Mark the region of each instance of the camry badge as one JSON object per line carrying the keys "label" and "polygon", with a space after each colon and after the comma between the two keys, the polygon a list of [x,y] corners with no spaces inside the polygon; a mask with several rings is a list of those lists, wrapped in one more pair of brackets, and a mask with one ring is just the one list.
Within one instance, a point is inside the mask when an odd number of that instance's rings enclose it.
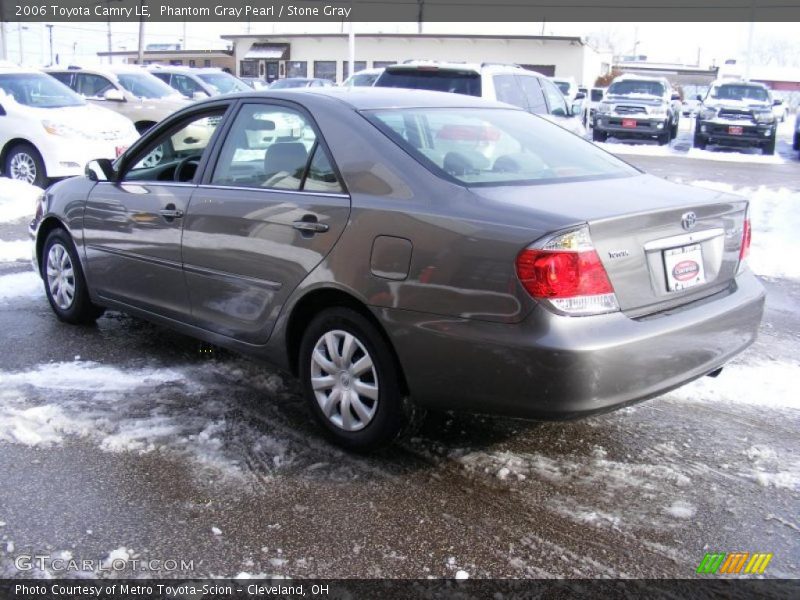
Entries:
{"label": "camry badge", "polygon": [[629,251],[625,249],[621,249],[619,250],[612,250],[608,252],[609,258],[614,259],[621,258],[629,256]]}
{"label": "camry badge", "polygon": [[695,213],[690,211],[691,212],[684,213],[681,218],[681,224],[684,230],[688,231],[694,228],[697,221],[697,217]]}

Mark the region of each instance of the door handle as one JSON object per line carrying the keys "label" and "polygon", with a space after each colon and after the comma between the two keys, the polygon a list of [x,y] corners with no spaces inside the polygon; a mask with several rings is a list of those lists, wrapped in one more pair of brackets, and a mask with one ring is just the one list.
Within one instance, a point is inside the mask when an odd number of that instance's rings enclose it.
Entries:
{"label": "door handle", "polygon": [[158,212],[163,217],[168,220],[183,217],[184,213],[182,210],[176,208],[174,204],[170,203],[163,209]]}
{"label": "door handle", "polygon": [[326,224],[315,221],[308,220],[293,221],[293,227],[305,233],[320,233],[327,232],[330,227]]}

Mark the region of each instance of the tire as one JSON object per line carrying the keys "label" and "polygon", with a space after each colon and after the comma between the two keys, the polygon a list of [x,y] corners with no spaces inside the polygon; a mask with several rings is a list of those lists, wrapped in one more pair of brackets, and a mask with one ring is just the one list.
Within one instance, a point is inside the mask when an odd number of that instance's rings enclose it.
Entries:
{"label": "tire", "polygon": [[596,128],[592,130],[592,137],[593,141],[598,142],[606,142],[608,137],[607,132],[603,131],[598,131]]}
{"label": "tire", "polygon": [[17,143],[7,153],[4,165],[4,173],[7,177],[41,187],[46,187],[48,182],[44,163],[38,150],[30,144],[26,143]]}
{"label": "tire", "polygon": [[[359,313],[348,308],[337,307],[323,310],[311,321],[303,335],[299,356],[299,371],[303,391],[312,413],[327,435],[333,442],[349,450],[363,452],[374,450],[392,443],[412,421],[413,406],[400,390],[402,386],[399,367],[387,342],[373,324]],[[360,372],[353,368],[362,365]]]}
{"label": "tire", "polygon": [[707,146],[707,140],[699,135],[695,134],[693,142],[693,147],[704,150]]}
{"label": "tire", "polygon": [[140,122],[135,124],[135,128],[141,136],[156,124],[153,122]]}
{"label": "tire", "polygon": [[762,155],[774,155],[776,147],[776,139],[772,138],[769,142],[762,146]]}
{"label": "tire", "polygon": [[677,138],[679,130],[679,122],[675,122],[670,129],[670,138],[671,140],[675,140]]}
{"label": "tire", "polygon": [[669,131],[666,132],[657,136],[657,141],[659,146],[667,145],[669,144],[671,139],[671,135]]}
{"label": "tire", "polygon": [[52,309],[59,320],[72,324],[91,324],[104,313],[104,308],[94,305],[90,299],[86,282],[75,247],[68,233],[60,228],[50,232],[46,239],[43,250],[41,271],[47,297]]}
{"label": "tire", "polygon": [[800,134],[795,134],[793,144],[793,149],[796,150],[800,151]]}

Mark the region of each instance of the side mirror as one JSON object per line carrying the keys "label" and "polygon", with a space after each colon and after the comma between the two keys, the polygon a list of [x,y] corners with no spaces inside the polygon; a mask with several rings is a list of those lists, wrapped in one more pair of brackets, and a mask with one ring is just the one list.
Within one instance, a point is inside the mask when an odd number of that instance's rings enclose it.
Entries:
{"label": "side mirror", "polygon": [[681,100],[680,94],[676,92],[673,92],[671,96],[671,100],[676,101],[676,100],[679,101]]}
{"label": "side mirror", "polygon": [[104,158],[92,160],[85,166],[85,174],[88,179],[94,182],[113,181],[115,178],[115,173],[111,159]]}
{"label": "side mirror", "polygon": [[774,99],[773,101],[773,105],[775,106],[779,106],[783,104],[783,100],[781,99]]}
{"label": "side mirror", "polygon": [[195,100],[201,100],[209,97],[209,94],[203,91],[200,90],[196,91],[192,94],[192,99]]}
{"label": "side mirror", "polygon": [[698,94],[696,97],[696,100],[701,103],[703,102],[703,100],[702,96]]}
{"label": "side mirror", "polygon": [[586,93],[584,92],[578,92],[575,97],[574,100],[582,100],[586,98]]}
{"label": "side mirror", "polygon": [[122,91],[115,89],[110,89],[104,93],[103,98],[108,101],[124,102],[126,100],[124,95]]}

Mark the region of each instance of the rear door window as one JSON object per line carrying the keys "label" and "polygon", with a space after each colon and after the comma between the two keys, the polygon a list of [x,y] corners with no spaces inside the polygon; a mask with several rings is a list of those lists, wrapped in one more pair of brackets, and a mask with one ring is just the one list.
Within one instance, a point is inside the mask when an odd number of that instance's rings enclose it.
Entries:
{"label": "rear door window", "polygon": [[493,76],[493,82],[495,87],[496,99],[499,101],[514,105],[521,108],[528,109],[528,105],[525,98],[522,88],[520,86],[516,76],[512,74],[503,74]]}
{"label": "rear door window", "polygon": [[75,76],[75,88],[78,93],[88,98],[102,98],[105,93],[110,90],[115,89],[113,84],[106,78],[102,76],[88,73],[77,73]]}
{"label": "rear door window", "polygon": [[549,108],[549,114],[556,116],[560,116],[565,117],[569,115],[566,101],[564,96],[556,85],[550,81],[543,78],[540,82],[547,100]]}
{"label": "rear door window", "polygon": [[545,99],[544,93],[539,83],[539,78],[529,75],[519,75],[518,79],[526,98],[528,106],[527,107],[530,112],[537,114],[548,114],[548,108]]}
{"label": "rear door window", "polygon": [[376,83],[376,87],[389,87],[448,92],[481,97],[481,81],[479,73],[471,71],[461,71],[449,69],[440,69],[436,66],[429,69],[425,68],[413,69],[388,69],[381,75]]}

